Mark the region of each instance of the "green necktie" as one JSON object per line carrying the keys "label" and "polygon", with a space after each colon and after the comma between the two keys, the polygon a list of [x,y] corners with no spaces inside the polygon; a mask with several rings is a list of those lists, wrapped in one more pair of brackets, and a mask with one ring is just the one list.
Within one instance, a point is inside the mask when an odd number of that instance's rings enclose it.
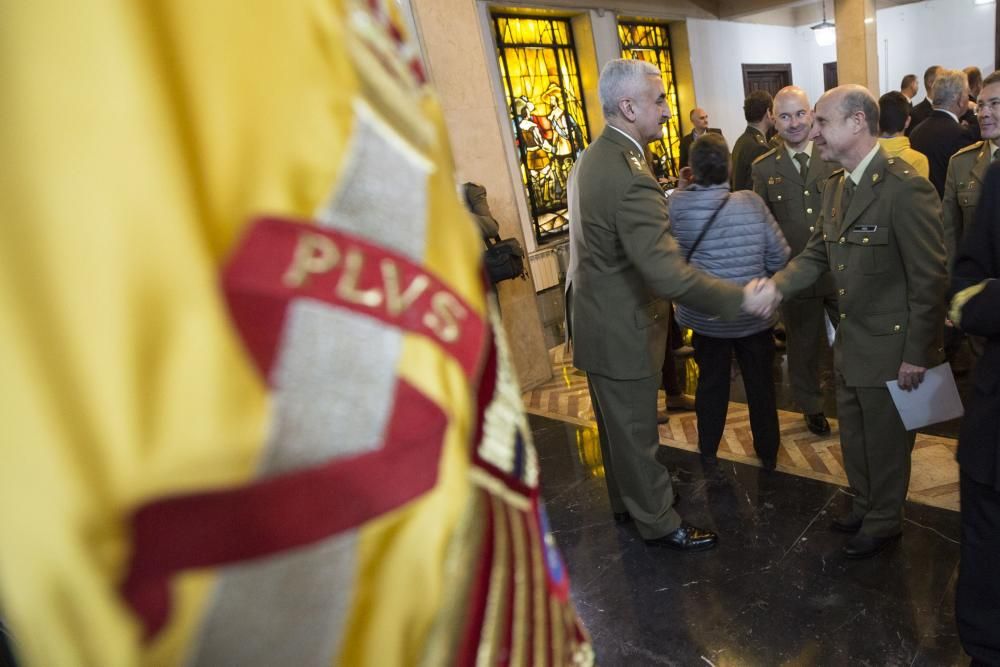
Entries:
{"label": "green necktie", "polygon": [[844,213],[846,213],[848,209],[856,187],[856,185],[848,174],[845,178],[841,208]]}
{"label": "green necktie", "polygon": [[808,164],[809,156],[803,152],[799,152],[794,155],[794,159],[799,163],[799,172],[802,177],[805,178],[808,168]]}

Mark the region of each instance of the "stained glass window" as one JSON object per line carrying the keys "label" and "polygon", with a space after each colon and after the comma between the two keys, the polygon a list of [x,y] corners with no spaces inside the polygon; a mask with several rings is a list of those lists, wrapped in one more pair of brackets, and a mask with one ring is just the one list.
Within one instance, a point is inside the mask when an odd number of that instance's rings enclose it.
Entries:
{"label": "stained glass window", "polygon": [[536,240],[540,245],[568,230],[566,185],[570,171],[578,155],[590,140],[570,23],[564,19],[528,17],[495,13],[493,17],[500,72],[520,159],[522,179],[530,206]]}
{"label": "stained glass window", "polygon": [[660,70],[671,111],[671,119],[664,125],[661,139],[650,144],[650,148],[656,157],[656,164],[652,165],[660,176],[677,177],[680,140],[679,107],[670,47],[669,33],[667,25],[632,22],[619,22],[618,28],[623,58],[639,59],[652,63]]}

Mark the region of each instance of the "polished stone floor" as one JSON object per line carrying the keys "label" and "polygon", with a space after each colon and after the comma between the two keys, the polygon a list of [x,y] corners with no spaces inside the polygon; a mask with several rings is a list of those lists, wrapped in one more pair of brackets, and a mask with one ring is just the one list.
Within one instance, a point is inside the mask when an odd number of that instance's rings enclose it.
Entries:
{"label": "polished stone floor", "polygon": [[663,446],[658,454],[672,472],[682,500],[678,508],[685,520],[718,531],[721,540],[716,550],[698,554],[683,554],[644,545],[632,524],[618,525],[611,519],[599,451],[591,428],[533,415],[529,417],[541,463],[543,491],[553,530],[566,560],[579,613],[590,631],[600,665],[968,665],[957,638],[953,610],[958,558],[959,515],[955,512],[908,502],[905,533],[897,545],[867,561],[847,561],[839,552],[845,537],[828,529],[830,518],[848,507],[848,493],[842,486],[728,460],[712,471],[703,469],[698,454]]}

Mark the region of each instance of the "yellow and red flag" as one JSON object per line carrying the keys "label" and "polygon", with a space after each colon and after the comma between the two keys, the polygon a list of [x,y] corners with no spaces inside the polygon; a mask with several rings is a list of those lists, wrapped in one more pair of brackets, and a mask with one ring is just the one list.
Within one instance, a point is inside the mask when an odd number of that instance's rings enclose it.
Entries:
{"label": "yellow and red flag", "polygon": [[374,0],[63,3],[4,0],[0,34],[0,84],[4,91],[0,145],[6,164],[0,183],[0,365],[4,370],[0,472],[0,612],[12,630],[19,658],[29,665],[300,665],[587,664],[594,656],[568,598],[568,583],[539,499],[537,462],[498,321],[485,296],[478,235],[456,196],[441,110],[426,87],[419,59],[389,2]]}

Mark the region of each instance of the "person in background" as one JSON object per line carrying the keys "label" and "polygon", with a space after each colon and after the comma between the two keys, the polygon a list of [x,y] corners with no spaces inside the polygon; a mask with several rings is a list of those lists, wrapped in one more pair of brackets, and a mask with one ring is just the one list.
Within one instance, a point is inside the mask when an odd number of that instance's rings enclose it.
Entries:
{"label": "person in background", "polygon": [[951,288],[952,294],[950,319],[966,333],[984,337],[986,341],[984,351],[975,371],[971,400],[966,401],[966,411],[962,421],[957,454],[960,470],[961,522],[961,551],[956,596],[956,619],[960,640],[973,665],[1000,665],[1000,570],[996,562],[1000,549],[1000,223],[1000,162],[994,162],[983,175],[983,192],[976,211],[975,220],[962,244],[954,266]]}
{"label": "person in background", "polygon": [[491,239],[499,234],[499,224],[493,216],[488,203],[487,193],[485,187],[477,183],[467,182],[462,185],[462,193],[466,206],[476,223],[481,235],[484,240]]}
{"label": "person in background", "polygon": [[[752,166],[753,189],[765,202],[777,221],[794,256],[801,252],[816,229],[822,201],[822,187],[836,166],[823,160],[810,136],[813,124],[812,105],[802,88],[791,86],[779,90],[774,99],[773,117],[781,144],[757,159]],[[816,435],[827,435],[831,430],[825,415],[819,369],[822,354],[829,349],[826,325],[827,315],[834,321],[839,314],[831,275],[826,271],[809,290],[783,302],[781,310],[787,341],[788,374],[794,400],[803,413],[807,428]]]}
{"label": "person in background", "polygon": [[972,141],[977,141],[981,140],[980,129],[977,121],[976,106],[978,98],[983,86],[983,78],[981,70],[977,67],[971,66],[963,69],[963,71],[966,75],[969,89],[969,98],[967,107],[964,114],[960,115],[959,122],[968,134]]}
{"label": "person in background", "polygon": [[964,112],[967,103],[968,89],[965,74],[959,70],[940,70],[932,88],[933,111],[910,135],[911,147],[927,156],[929,163],[929,178],[941,198],[943,199],[948,161],[959,150],[973,142],[959,122],[959,116]]}
{"label": "person in background", "polygon": [[[680,250],[693,266],[710,274],[742,285],[771,275],[786,264],[790,252],[780,228],[761,198],[750,191],[729,192],[730,156],[725,140],[714,133],[698,139],[691,148],[692,184],[673,193],[669,200],[671,232],[677,240]],[[695,399],[699,450],[703,459],[710,462],[715,460],[725,425],[730,393],[730,361],[734,355],[741,371],[746,392],[754,448],[764,468],[772,471],[776,466],[780,437],[772,369],[775,353],[772,329],[777,319],[776,313],[764,318],[746,314],[733,321],[723,322],[693,306],[680,305],[677,310],[678,323],[693,330],[694,358],[700,369]]]}
{"label": "person in background", "polygon": [[915,128],[932,113],[933,107],[931,102],[933,85],[939,72],[945,68],[939,65],[932,65],[926,69],[923,76],[925,95],[925,99],[920,103],[911,107],[911,123],[909,127],[905,132],[906,136],[910,136]]}
{"label": "person in background", "polygon": [[879,100],[879,143],[890,157],[898,157],[911,165],[917,173],[925,178],[929,178],[929,165],[927,157],[910,146],[910,140],[903,131],[910,125],[910,106],[904,95],[894,91],[885,94]]}
{"label": "person in background", "polygon": [[906,99],[908,105],[908,109],[912,109],[912,101],[915,97],[919,89],[918,80],[916,74],[908,74],[903,77],[900,86],[900,92]]}
{"label": "person in background", "polygon": [[986,77],[978,97],[977,108],[977,119],[982,139],[955,153],[949,160],[942,203],[945,240],[949,269],[953,264],[957,249],[963,240],[966,230],[971,227],[979,199],[985,191],[985,175],[989,165],[1000,160],[1000,70]]}
{"label": "person in background", "polygon": [[762,90],[750,92],[743,104],[745,118],[748,124],[743,134],[737,139],[732,152],[732,191],[752,189],[751,167],[754,160],[770,150],[767,137],[768,133],[773,127],[773,120],[771,115],[772,99],[770,94]]}
{"label": "person in background", "polygon": [[692,143],[698,138],[709,132],[721,134],[721,130],[717,128],[709,128],[709,116],[706,110],[699,107],[692,110],[689,115],[690,120],[693,128],[691,132],[686,134],[681,138],[679,150],[680,164],[681,168],[688,166],[689,160],[689,153]]}

